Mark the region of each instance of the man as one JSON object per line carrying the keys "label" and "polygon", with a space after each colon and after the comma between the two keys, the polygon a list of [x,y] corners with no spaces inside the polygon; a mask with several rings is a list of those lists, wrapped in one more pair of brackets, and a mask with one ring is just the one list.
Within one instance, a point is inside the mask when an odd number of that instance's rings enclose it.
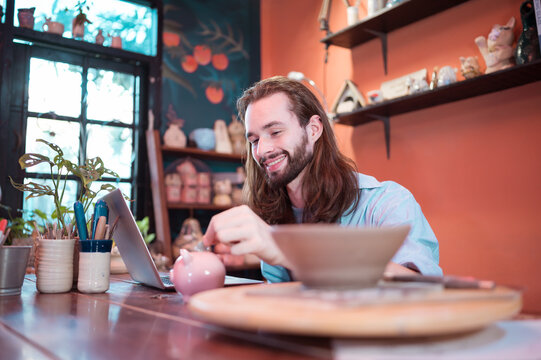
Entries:
{"label": "man", "polygon": [[246,179],[244,189],[246,204],[223,212],[212,218],[204,238],[205,246],[215,244],[217,252],[225,253],[222,258],[226,264],[240,255],[253,254],[262,260],[261,267],[263,276],[270,282],[291,281],[287,262],[274,243],[270,234],[270,226],[274,224],[293,223],[339,223],[343,225],[380,227],[407,224],[411,226],[411,230],[403,245],[388,265],[386,271],[396,274],[419,272],[425,274],[440,275],[438,242],[419,206],[409,191],[398,184],[390,181],[380,183],[373,177],[357,173],[354,164],[340,153],[328,119],[320,103],[310,90],[299,82],[282,77],[273,77],[259,82],[245,92],[237,103],[240,118],[245,122],[247,143]]}

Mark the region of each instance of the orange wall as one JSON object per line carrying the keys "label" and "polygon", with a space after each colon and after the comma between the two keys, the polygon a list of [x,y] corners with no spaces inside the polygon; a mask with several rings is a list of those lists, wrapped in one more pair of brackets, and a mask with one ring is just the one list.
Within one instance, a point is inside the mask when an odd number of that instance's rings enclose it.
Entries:
{"label": "orange wall", "polygon": [[[381,180],[392,179],[409,188],[420,203],[440,242],[441,264],[446,274],[470,275],[524,288],[524,311],[541,313],[541,211],[541,164],[539,157],[541,150],[541,82],[394,117],[391,121],[391,159],[386,158],[383,130],[380,122],[356,127],[336,125],[336,132],[342,151],[354,159],[361,172],[373,175]],[[321,0],[261,0],[262,76],[285,75],[292,70],[301,71],[323,88],[331,105],[345,79],[352,79],[363,94],[380,86],[383,82],[426,67],[430,75],[434,66],[450,65],[459,68],[459,56],[477,55],[484,68],[484,61],[472,39],[479,35],[487,36],[494,23],[505,24],[511,15],[517,18],[516,35],[520,33],[521,24],[519,10],[522,0],[473,0],[393,32],[388,37],[388,75],[384,75],[380,44],[377,39],[350,50],[330,46],[328,66],[324,66],[324,45],[318,41],[324,36],[317,22]],[[345,26],[345,8],[342,1],[333,1],[329,26],[335,31]]]}

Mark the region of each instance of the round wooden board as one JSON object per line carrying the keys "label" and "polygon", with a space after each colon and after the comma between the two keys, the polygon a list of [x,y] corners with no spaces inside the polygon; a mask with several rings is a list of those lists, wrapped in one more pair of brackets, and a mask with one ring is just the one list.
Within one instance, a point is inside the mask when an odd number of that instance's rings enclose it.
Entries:
{"label": "round wooden board", "polygon": [[305,298],[293,295],[303,291],[301,283],[282,283],[278,284],[250,285],[217,289],[193,295],[188,304],[190,310],[207,321],[223,326],[246,330],[256,330],[299,335],[343,337],[407,337],[451,334],[479,329],[499,320],[507,319],[518,313],[522,307],[521,293],[504,287],[498,287],[492,290],[448,289],[429,292],[417,300],[384,302],[365,305],[347,306],[333,301],[320,298]]}

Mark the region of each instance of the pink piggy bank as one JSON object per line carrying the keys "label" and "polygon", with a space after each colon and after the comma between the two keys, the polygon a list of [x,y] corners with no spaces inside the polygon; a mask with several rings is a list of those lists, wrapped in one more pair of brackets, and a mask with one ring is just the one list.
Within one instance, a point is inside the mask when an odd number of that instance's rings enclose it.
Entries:
{"label": "pink piggy bank", "polygon": [[219,258],[213,252],[190,252],[185,249],[180,249],[180,255],[175,262],[174,267],[170,272],[170,277],[177,292],[182,294],[183,298],[187,301],[192,294],[206,290],[223,287],[225,279],[225,267]]}

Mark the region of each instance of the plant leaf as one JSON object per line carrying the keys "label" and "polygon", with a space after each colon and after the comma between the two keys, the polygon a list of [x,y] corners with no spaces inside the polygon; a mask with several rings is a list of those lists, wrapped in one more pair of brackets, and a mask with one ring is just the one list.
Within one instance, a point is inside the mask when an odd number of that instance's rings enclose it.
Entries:
{"label": "plant leaf", "polygon": [[100,190],[108,190],[109,192],[117,189],[116,188],[116,187],[110,184],[102,184]]}
{"label": "plant leaf", "polygon": [[36,142],[41,142],[47,145],[52,149],[58,154],[57,156],[63,157],[63,153],[64,154],[61,148],[57,145],[49,142],[43,139],[37,139]]}
{"label": "plant leaf", "polygon": [[45,220],[47,219],[47,215],[45,213],[38,209],[34,209],[33,211],[40,219]]}
{"label": "plant leaf", "polygon": [[106,173],[114,177],[119,178],[119,175],[115,172],[107,168],[105,168],[104,171],[104,173]]}
{"label": "plant leaf", "polygon": [[28,154],[23,154],[19,159],[19,164],[22,170],[36,165],[42,163],[47,162],[50,166],[54,166],[55,165],[49,158],[49,157],[39,154],[33,153],[26,153]]}
{"label": "plant leaf", "polygon": [[30,182],[26,184],[22,184],[16,183],[9,176],[11,184],[20,191],[26,191],[31,193],[25,199],[47,195],[55,196],[54,191],[48,185],[33,183],[35,182]]}

